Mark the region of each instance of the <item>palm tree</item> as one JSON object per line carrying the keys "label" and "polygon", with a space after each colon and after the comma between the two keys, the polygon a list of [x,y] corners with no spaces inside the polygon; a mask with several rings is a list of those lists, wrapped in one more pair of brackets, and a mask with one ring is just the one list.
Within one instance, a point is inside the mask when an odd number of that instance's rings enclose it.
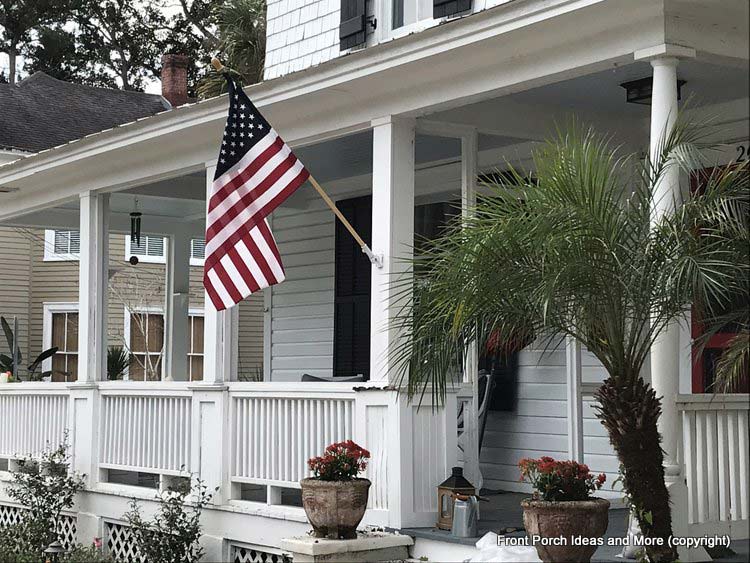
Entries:
{"label": "palm tree", "polygon": [[[671,517],[657,422],[661,412],[661,399],[640,376],[654,341],[670,323],[683,317],[692,302],[721,305],[748,276],[747,239],[737,240],[737,232],[747,232],[748,168],[740,167],[712,175],[705,192],[677,205],[676,210],[655,221],[652,216],[655,187],[670,166],[692,167],[704,137],[698,128],[679,123],[662,142],[658,158],[642,165],[634,155],[621,157],[608,139],[575,126],[534,151],[534,177],[512,171],[485,187],[490,194],[481,196],[471,216],[455,223],[412,264],[416,281],[399,282],[401,310],[394,323],[404,336],[392,352],[398,378],[411,399],[429,393],[444,398],[447,387],[453,384],[471,342],[483,349],[518,349],[535,337],[569,335],[584,344],[604,366],[609,376],[597,392],[598,415],[622,464],[624,488],[645,536],[667,538],[671,533]],[[654,547],[647,550],[651,561],[672,561],[677,557],[675,549]]]}
{"label": "palm tree", "polygon": [[[218,55],[235,80],[244,86],[262,81],[265,59],[266,4],[265,0],[227,0],[216,5],[214,16],[218,26]],[[197,90],[200,97],[205,98],[216,96],[226,91],[226,83],[221,74],[211,70],[207,76],[199,82]]]}

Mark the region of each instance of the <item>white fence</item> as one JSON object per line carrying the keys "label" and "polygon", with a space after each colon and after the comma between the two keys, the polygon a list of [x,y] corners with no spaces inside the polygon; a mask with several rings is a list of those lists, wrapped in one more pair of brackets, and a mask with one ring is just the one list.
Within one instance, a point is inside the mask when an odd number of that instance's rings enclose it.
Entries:
{"label": "white fence", "polygon": [[748,436],[750,432],[748,416],[750,409],[749,396],[745,394],[723,394],[719,395],[680,395],[678,401],[678,407],[682,413],[685,464],[688,489],[689,517],[692,532],[702,534],[730,534],[734,539],[747,538],[750,525],[750,508],[748,504],[748,490],[750,453]]}

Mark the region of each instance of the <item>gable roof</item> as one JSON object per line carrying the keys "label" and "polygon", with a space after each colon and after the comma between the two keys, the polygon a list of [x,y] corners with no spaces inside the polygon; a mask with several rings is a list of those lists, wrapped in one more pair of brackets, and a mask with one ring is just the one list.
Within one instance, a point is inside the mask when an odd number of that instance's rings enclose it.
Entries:
{"label": "gable roof", "polygon": [[170,109],[169,103],[160,95],[87,86],[58,80],[42,72],[38,72],[14,85],[0,84],[0,148],[9,148],[35,152],[54,147],[85,136]]}

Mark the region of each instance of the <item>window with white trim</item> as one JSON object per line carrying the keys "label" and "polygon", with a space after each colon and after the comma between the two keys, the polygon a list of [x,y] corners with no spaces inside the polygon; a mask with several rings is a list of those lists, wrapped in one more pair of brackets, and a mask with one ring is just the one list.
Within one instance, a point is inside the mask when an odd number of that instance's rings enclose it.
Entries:
{"label": "window with white trim", "polygon": [[80,253],[80,232],[76,230],[45,229],[44,254],[44,261],[55,261],[78,260]]}
{"label": "window with white trim", "polygon": [[189,317],[189,334],[188,357],[188,363],[189,379],[192,381],[199,381],[203,380],[204,328],[204,319],[202,314],[191,314]]}
{"label": "window with white trim", "polygon": [[44,349],[55,347],[59,349],[54,356],[44,361],[42,367],[42,371],[51,371],[51,381],[56,382],[69,382],[77,380],[78,364],[78,332],[79,326],[78,303],[43,303],[43,345]]}
{"label": "window with white trim", "polygon": [[[141,262],[162,263],[166,263],[167,247],[167,238],[162,236],[152,235],[141,235],[140,240],[140,244],[133,243],[128,235],[126,238],[125,253],[125,259],[129,260],[131,256],[137,256]],[[205,238],[192,238],[190,244],[191,248],[190,265],[195,266],[202,266],[205,258]]]}

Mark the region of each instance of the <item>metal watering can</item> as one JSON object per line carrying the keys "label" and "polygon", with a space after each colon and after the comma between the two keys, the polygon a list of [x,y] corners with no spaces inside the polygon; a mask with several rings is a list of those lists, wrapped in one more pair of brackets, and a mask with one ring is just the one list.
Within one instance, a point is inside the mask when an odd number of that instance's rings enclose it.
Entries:
{"label": "metal watering can", "polygon": [[456,494],[453,511],[453,520],[451,532],[453,536],[464,538],[477,536],[477,528],[479,516],[479,508],[478,499],[475,495],[466,496]]}

